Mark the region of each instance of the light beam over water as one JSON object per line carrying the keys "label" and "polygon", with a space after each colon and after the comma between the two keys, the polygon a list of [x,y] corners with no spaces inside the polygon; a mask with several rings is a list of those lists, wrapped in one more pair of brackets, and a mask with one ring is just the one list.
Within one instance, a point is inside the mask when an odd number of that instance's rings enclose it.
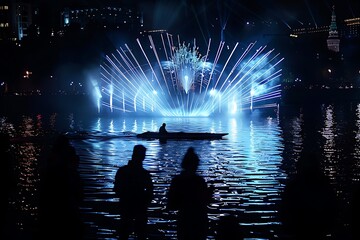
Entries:
{"label": "light beam over water", "polygon": [[240,111],[247,109],[270,107],[275,107],[277,100],[281,95],[279,80],[281,73],[281,69],[277,69],[282,60],[278,54],[274,54],[274,50],[267,50],[265,46],[257,47],[255,42],[241,48],[238,42],[231,48],[224,48],[225,42],[214,44],[210,38],[204,50],[197,45],[196,40],[187,44],[181,42],[179,36],[175,42],[172,35],[168,34],[164,35],[160,34],[156,42],[151,35],[145,40],[136,39],[137,45],[131,48],[126,44],[115,52],[106,56],[101,67],[101,79],[99,83],[101,87],[101,111],[147,114],[163,116],[187,116],[192,117],[209,116],[219,114],[236,114]]}

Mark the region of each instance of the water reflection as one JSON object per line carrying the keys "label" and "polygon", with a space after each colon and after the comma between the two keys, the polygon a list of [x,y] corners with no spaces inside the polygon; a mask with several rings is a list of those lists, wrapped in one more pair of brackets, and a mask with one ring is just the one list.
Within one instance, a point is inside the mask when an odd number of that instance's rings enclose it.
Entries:
{"label": "water reflection", "polygon": [[[349,187],[352,181],[359,180],[360,118],[360,105],[355,107],[330,105],[319,106],[302,106],[289,109],[285,108],[278,112],[264,112],[257,110],[240,118],[219,119],[213,118],[113,118],[99,117],[87,119],[75,114],[65,115],[59,114],[26,116],[12,119],[4,117],[1,120],[1,129],[11,133],[12,137],[46,136],[55,131],[88,131],[103,136],[118,134],[122,132],[133,132],[156,131],[163,122],[167,123],[168,131],[217,132],[228,132],[226,139],[215,141],[169,141],[164,144],[156,140],[150,141],[127,136],[114,138],[94,138],[71,140],[82,160],[79,168],[82,178],[85,182],[85,199],[82,210],[87,229],[87,237],[103,239],[115,237],[115,230],[119,219],[112,190],[115,173],[118,167],[127,163],[130,158],[134,144],[144,144],[148,150],[144,165],[152,174],[155,186],[155,195],[149,211],[152,234],[172,240],[175,235],[174,217],[165,209],[166,195],[172,176],[180,172],[180,161],[187,148],[193,145],[201,159],[199,170],[201,175],[216,188],[214,202],[210,205],[211,235],[219,217],[229,213],[239,217],[247,237],[270,238],[281,238],[281,224],[277,213],[284,180],[296,172],[296,163],[301,152],[315,149],[323,154],[322,163],[325,173],[332,179],[332,183],[342,201],[343,208],[346,212]],[[37,220],[37,189],[39,168],[49,146],[48,140],[44,137],[42,141],[25,140],[12,144],[18,160],[19,178],[18,182],[19,190],[12,203],[17,210],[17,224],[23,226],[19,231]],[[347,220],[345,214],[339,225],[346,225]]]}
{"label": "water reflection", "polygon": [[[359,103],[356,107],[356,117],[355,128],[353,129],[355,136],[355,144],[353,152],[354,156],[354,158],[359,159],[360,159],[360,105]],[[360,161],[356,161],[354,164],[354,168],[353,180],[359,182],[360,180]]]}
{"label": "water reflection", "polygon": [[42,117],[40,114],[33,117],[27,116],[23,116],[18,119],[19,122],[10,123],[8,118],[2,116],[1,123],[1,130],[8,133],[14,141],[11,147],[11,151],[16,159],[16,163],[14,163],[16,167],[15,172],[17,176],[17,190],[14,196],[11,197],[10,202],[12,218],[7,220],[9,221],[8,227],[14,232],[13,236],[15,237],[19,236],[15,233],[28,232],[32,232],[37,218],[38,210],[38,197],[39,171],[44,148],[43,149],[43,144],[39,144],[33,141],[27,141],[30,139],[44,134]]}

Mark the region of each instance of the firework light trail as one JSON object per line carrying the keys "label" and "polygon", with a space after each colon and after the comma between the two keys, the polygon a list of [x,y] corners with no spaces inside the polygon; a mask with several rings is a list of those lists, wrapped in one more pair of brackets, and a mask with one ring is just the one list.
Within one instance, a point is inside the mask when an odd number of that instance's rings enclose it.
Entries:
{"label": "firework light trail", "polygon": [[221,114],[236,114],[243,110],[277,106],[277,101],[281,96],[279,80],[282,70],[278,68],[283,59],[278,54],[274,54],[274,50],[267,50],[266,46],[257,47],[255,42],[242,49],[237,42],[234,47],[225,50],[223,41],[217,44],[213,44],[210,38],[202,53],[195,39],[190,43],[181,42],[178,36],[175,40],[171,34],[160,35],[157,43],[151,35],[144,41],[137,40],[137,45],[131,49],[128,45],[105,57],[100,72],[100,80],[95,91],[100,92],[97,102],[101,101],[101,108],[98,112],[105,111],[123,113],[149,114],[162,116],[191,117],[209,116]]}

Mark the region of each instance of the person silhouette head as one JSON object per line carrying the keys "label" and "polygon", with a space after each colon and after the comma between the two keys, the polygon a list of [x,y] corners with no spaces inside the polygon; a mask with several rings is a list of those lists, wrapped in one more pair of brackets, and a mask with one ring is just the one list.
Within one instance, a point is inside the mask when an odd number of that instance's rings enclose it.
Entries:
{"label": "person silhouette head", "polygon": [[185,154],[181,164],[182,169],[185,171],[195,172],[199,166],[200,160],[198,156],[195,152],[195,150],[193,147],[189,147],[186,153]]}
{"label": "person silhouette head", "polygon": [[131,160],[135,163],[139,164],[143,164],[142,163],[145,158],[146,152],[146,147],[143,147],[145,146],[139,144],[134,146]]}

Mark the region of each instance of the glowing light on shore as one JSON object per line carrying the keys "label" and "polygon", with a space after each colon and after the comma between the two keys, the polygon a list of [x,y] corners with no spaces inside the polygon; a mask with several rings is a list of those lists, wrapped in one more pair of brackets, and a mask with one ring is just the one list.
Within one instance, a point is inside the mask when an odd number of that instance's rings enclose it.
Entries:
{"label": "glowing light on shore", "polygon": [[101,103],[102,111],[106,111],[107,107],[112,112],[151,114],[165,116],[209,116],[224,112],[233,114],[241,110],[273,106],[277,106],[277,100],[281,95],[280,85],[278,81],[282,70],[277,68],[283,59],[272,50],[267,51],[265,45],[255,49],[256,43],[252,43],[242,49],[237,42],[232,48],[224,49],[225,41],[214,46],[210,38],[201,55],[195,39],[192,44],[181,43],[178,36],[176,44],[171,34],[165,35],[159,35],[160,39],[156,45],[152,36],[148,36],[148,42],[143,43],[138,38],[135,47],[129,47],[128,45],[105,57],[100,72],[101,78],[98,84],[101,90]]}

